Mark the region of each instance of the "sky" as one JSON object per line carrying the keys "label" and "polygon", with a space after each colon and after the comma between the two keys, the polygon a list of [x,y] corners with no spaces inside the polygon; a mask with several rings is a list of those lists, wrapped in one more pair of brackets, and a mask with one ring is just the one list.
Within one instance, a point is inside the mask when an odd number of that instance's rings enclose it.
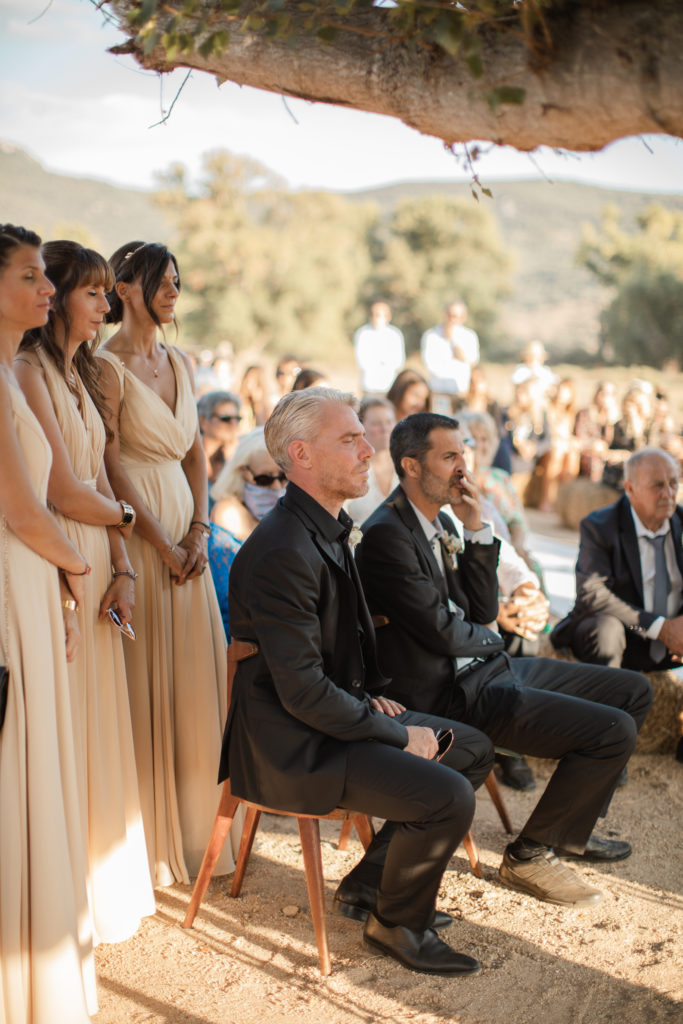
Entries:
{"label": "sky", "polygon": [[[296,100],[228,83],[219,88],[211,76],[194,71],[182,90],[167,123],[156,125],[169,108],[187,73],[181,70],[162,78],[139,68],[132,59],[113,56],[105,51],[124,37],[86,0],[0,0],[0,140],[19,146],[53,172],[100,179],[135,188],[153,188],[158,176],[178,161],[188,168],[192,181],[200,176],[203,153],[221,148],[253,157],[283,177],[290,186],[352,191],[408,180],[467,181],[469,174],[439,140],[423,136],[391,118]],[[559,154],[542,148],[530,157],[507,147],[495,147],[477,163],[477,171],[483,183],[512,178],[567,180],[637,190],[683,192],[683,141],[657,136],[618,141],[599,154]]]}

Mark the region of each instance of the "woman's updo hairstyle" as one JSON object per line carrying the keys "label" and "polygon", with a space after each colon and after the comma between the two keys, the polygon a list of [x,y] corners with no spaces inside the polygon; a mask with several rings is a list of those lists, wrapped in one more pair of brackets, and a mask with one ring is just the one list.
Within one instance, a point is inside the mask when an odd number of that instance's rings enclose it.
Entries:
{"label": "woman's updo hairstyle", "polygon": [[[131,283],[139,279],[141,284],[144,303],[148,313],[157,326],[162,326],[158,317],[153,310],[152,303],[165,274],[169,260],[173,263],[178,278],[176,287],[180,290],[181,285],[177,262],[173,253],[161,243],[147,243],[140,241],[132,241],[118,248],[110,258],[109,262],[115,274],[116,282]],[[123,303],[114,288],[106,295],[111,308],[106,317],[106,322],[116,324],[123,320]]]}
{"label": "woman's updo hairstyle", "polygon": [[4,270],[9,263],[14,250],[25,245],[38,248],[41,244],[41,239],[34,231],[8,223],[0,225],[0,273]]}

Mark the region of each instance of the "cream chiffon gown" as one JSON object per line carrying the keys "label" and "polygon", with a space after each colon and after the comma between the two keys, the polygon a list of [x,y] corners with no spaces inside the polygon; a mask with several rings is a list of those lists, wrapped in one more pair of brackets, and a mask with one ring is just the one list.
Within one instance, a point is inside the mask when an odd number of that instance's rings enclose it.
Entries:
{"label": "cream chiffon gown", "polygon": [[[225,636],[211,575],[208,571],[180,587],[175,585],[157,550],[134,533],[127,547],[137,578],[134,623],[138,638],[124,647],[141,800],[150,868],[158,886],[189,881],[189,874],[197,874],[212,828],[220,795],[217,778],[223,728],[227,711],[227,656]],[[176,405],[175,412],[150,388],[129,371],[115,354],[102,349],[96,353],[113,367],[120,384],[120,463],[152,514],[161,522],[174,543],[180,541],[189,529],[195,505],[181,462],[194,441],[197,424],[195,401],[189,377],[178,351],[165,347],[176,377]],[[226,842],[215,873],[232,872],[234,863],[230,844]]]}
{"label": "cream chiffon gown", "polygon": [[[142,917],[155,913],[154,897],[148,865],[138,787],[123,647],[124,640],[109,619],[98,619],[100,602],[111,581],[111,555],[106,527],[86,524],[56,513],[61,527],[92,568],[79,614],[82,640],[76,659],[68,665],[70,679],[80,803],[83,821],[88,823],[84,835],[88,891],[95,941],[120,942],[130,937],[138,928]],[[46,382],[75,477],[94,488],[104,454],[105,434],[103,423],[84,385],[76,378],[79,406],[51,359],[38,349],[36,353],[44,372]]]}
{"label": "cream chiffon gown", "polygon": [[[6,719],[0,737],[0,1020],[5,1024],[86,1024],[96,1010],[95,979],[85,881],[85,869],[60,592],[56,568],[32,551],[9,529],[3,517],[0,523],[0,643],[11,672]],[[16,430],[35,492],[44,503],[52,456],[47,440],[19,389],[9,386]]]}

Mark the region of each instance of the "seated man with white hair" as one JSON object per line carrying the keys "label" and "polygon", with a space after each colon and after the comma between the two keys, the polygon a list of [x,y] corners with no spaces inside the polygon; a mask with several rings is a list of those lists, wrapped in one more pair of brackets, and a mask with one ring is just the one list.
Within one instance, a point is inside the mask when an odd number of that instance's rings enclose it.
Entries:
{"label": "seated man with white hair", "polygon": [[582,662],[647,671],[666,668],[679,663],[683,653],[683,507],[676,503],[680,474],[679,462],[662,449],[645,448],[631,455],[625,465],[625,494],[615,503],[591,513],[580,523],[580,547],[576,566],[577,596],[574,608],[554,629],[551,640],[557,649],[567,645]]}

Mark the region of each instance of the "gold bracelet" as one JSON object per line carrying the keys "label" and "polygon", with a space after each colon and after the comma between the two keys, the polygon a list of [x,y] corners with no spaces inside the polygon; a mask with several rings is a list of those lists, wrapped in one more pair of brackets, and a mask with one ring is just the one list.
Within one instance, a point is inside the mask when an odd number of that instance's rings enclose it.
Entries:
{"label": "gold bracelet", "polygon": [[78,611],[78,603],[73,599],[62,599],[61,603],[63,608],[76,612]]}

